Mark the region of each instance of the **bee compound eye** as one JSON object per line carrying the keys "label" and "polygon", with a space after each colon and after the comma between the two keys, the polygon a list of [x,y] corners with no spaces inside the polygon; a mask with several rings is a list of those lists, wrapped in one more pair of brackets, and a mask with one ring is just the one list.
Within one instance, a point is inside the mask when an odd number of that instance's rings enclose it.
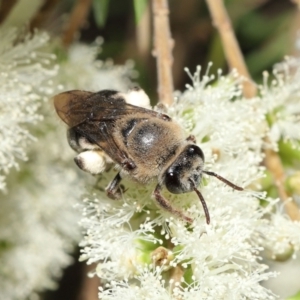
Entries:
{"label": "bee compound eye", "polygon": [[165,181],[166,188],[167,188],[169,192],[176,194],[182,193],[180,181],[180,174],[177,172],[175,172],[171,170],[166,172]]}
{"label": "bee compound eye", "polygon": [[196,145],[191,145],[187,150],[188,155],[191,156],[199,156],[204,162],[204,154],[200,147],[199,147]]}
{"label": "bee compound eye", "polygon": [[188,153],[191,155],[194,154],[195,150],[195,148],[196,147],[192,146],[188,149]]}

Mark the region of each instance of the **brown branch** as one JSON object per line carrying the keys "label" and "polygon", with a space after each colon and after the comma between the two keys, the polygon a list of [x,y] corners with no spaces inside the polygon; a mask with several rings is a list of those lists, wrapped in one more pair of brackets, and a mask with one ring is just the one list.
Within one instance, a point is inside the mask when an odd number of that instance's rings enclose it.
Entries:
{"label": "brown branch", "polygon": [[4,21],[11,11],[14,5],[16,4],[17,0],[13,0],[7,1],[7,0],[5,1],[1,1],[0,4],[0,25]]}
{"label": "brown branch", "polygon": [[83,26],[86,19],[88,15],[92,1],[90,0],[77,0],[77,1],[71,13],[70,19],[66,29],[63,35],[62,41],[64,46],[67,47],[71,44],[78,30]]}
{"label": "brown branch", "polygon": [[250,98],[254,97],[256,94],[256,87],[251,78],[246,65],[241,51],[233,30],[231,22],[224,5],[223,0],[206,0],[208,6],[213,20],[214,25],[219,31],[223,46],[226,58],[230,68],[234,68],[238,70],[239,74],[248,79],[243,82],[243,92],[245,97]]}
{"label": "brown branch", "polygon": [[[250,98],[256,96],[256,87],[252,81],[238,44],[227,12],[222,0],[206,0],[208,5],[215,25],[220,33],[226,57],[231,68],[236,68],[240,74],[249,79],[249,81],[245,83],[243,89],[245,97]],[[265,165],[271,173],[280,198],[284,203],[288,214],[292,220],[300,220],[300,211],[296,204],[284,188],[285,176],[284,169],[279,155],[274,151],[269,149],[265,149]],[[268,143],[267,138],[266,141]]]}
{"label": "brown branch", "polygon": [[291,0],[291,2],[295,3],[298,7],[299,9],[300,7],[300,0]]}
{"label": "brown branch", "polygon": [[59,0],[46,0],[38,12],[31,21],[30,24],[30,29],[31,31],[39,27],[46,22],[54,10],[56,6],[59,2]]}
{"label": "brown branch", "polygon": [[268,169],[271,173],[273,177],[275,185],[277,189],[280,199],[284,202],[285,208],[287,213],[291,219],[292,220],[300,220],[300,213],[299,209],[297,205],[292,198],[285,189],[284,185],[286,178],[281,160],[278,154],[279,153],[277,153],[270,149],[266,149],[265,152],[265,164]]}
{"label": "brown branch", "polygon": [[300,0],[292,0],[293,3],[294,1],[296,5],[297,3],[297,9],[294,10],[291,18],[290,27],[291,25],[289,32],[287,33],[287,37],[289,37],[289,51],[288,55],[298,57],[299,55],[299,51],[297,48],[299,47],[295,47],[295,41],[297,41],[299,36],[300,20]]}
{"label": "brown branch", "polygon": [[146,59],[149,54],[151,34],[150,10],[150,6],[148,3],[147,6],[140,21],[139,22],[136,27],[136,42],[138,51],[138,55],[144,60],[146,60]]}
{"label": "brown branch", "polygon": [[171,51],[174,42],[171,37],[168,14],[169,15],[168,3],[167,0],[152,0],[152,4],[154,23],[154,50],[153,54],[157,59],[158,85],[158,90],[159,102],[167,105],[171,105],[173,101],[173,86],[172,67],[173,59]]}
{"label": "brown branch", "polygon": [[78,299],[79,300],[98,300],[98,289],[100,285],[100,280],[97,276],[91,277],[93,278],[88,277],[88,273],[95,270],[96,266],[96,264],[91,264],[93,265],[85,265],[84,272],[84,277],[80,293]]}

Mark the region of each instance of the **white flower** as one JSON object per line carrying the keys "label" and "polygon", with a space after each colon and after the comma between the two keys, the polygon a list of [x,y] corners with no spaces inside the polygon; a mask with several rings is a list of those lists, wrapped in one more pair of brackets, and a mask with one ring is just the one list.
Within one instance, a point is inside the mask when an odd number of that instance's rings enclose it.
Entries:
{"label": "white flower", "polygon": [[[53,54],[36,50],[47,41],[46,34],[38,34],[31,39],[27,37],[20,46],[13,44],[15,31],[9,31],[1,41],[0,49],[1,71],[0,78],[3,82],[0,98],[1,113],[8,123],[0,121],[0,133],[2,141],[8,144],[6,149],[4,144],[0,151],[0,166],[6,170],[17,165],[16,153],[23,159],[27,158],[27,162],[19,164],[19,171],[12,171],[7,176],[7,193],[0,196],[0,299],[22,300],[34,296],[36,292],[56,287],[56,279],[61,276],[62,269],[72,262],[70,254],[80,239],[79,212],[74,208],[87,183],[85,174],[77,169],[72,160],[74,153],[69,147],[66,138],[66,131],[55,112],[52,101],[40,101],[44,98],[48,98],[63,88],[57,82],[68,83],[68,89],[91,89],[84,83],[93,82],[96,75],[99,80],[98,89],[108,88],[104,85],[108,76],[116,89],[127,89],[126,71],[130,68],[115,67],[111,65],[105,69],[96,67],[92,58],[83,65],[78,64],[75,72],[69,72],[73,65],[68,56],[65,61],[60,64],[60,70],[55,78],[49,79],[57,73],[57,67],[53,66]],[[27,156],[24,151],[28,138],[33,139],[34,135],[36,141],[27,148]],[[31,134],[25,128],[26,123],[34,124],[39,120],[38,126],[31,126]],[[76,49],[85,49],[92,52],[89,47],[80,46]],[[11,127],[4,131],[4,126]],[[3,155],[3,150],[8,150]]]}
{"label": "white flower", "polygon": [[264,76],[264,83],[261,87],[262,106],[265,108],[268,114],[268,118],[270,125],[270,137],[272,142],[278,142],[281,138],[284,140],[291,140],[295,145],[295,141],[300,141],[300,133],[299,129],[300,123],[300,88],[299,83],[300,77],[299,58],[286,58],[287,60],[275,66],[273,73],[274,78],[271,82],[271,86],[268,85],[269,74],[265,71]]}
{"label": "white flower", "polygon": [[130,81],[129,79],[135,76],[136,74],[133,69],[133,63],[129,61],[124,65],[116,66],[110,61],[103,61],[97,60],[97,55],[100,51],[99,44],[95,44],[91,46],[77,43],[72,45],[68,51],[68,59],[61,62],[61,67],[56,81],[61,90],[70,90],[75,88],[95,92],[104,89],[115,89],[123,91],[127,91]]}
{"label": "white flower", "polygon": [[42,50],[48,40],[48,35],[44,33],[37,33],[33,35],[21,35],[19,31],[15,29],[9,30],[0,30],[0,36],[1,40],[0,49],[0,136],[1,143],[0,154],[0,190],[5,189],[5,183],[4,178],[11,168],[19,168],[18,160],[27,160],[26,150],[27,146],[35,139],[28,129],[29,125],[35,124],[43,118],[37,111],[43,99],[47,99],[49,95],[53,93],[51,78],[57,74],[57,67],[53,66],[54,55]]}
{"label": "white flower", "polygon": [[[76,224],[80,218],[78,212],[72,207],[75,203],[83,189],[75,170],[67,167],[71,158],[72,151],[68,149],[64,134],[58,136],[52,119],[47,118],[39,126],[40,135],[38,139],[30,148],[28,154],[28,164],[20,164],[20,171],[11,172],[7,178],[7,193],[0,195],[0,238],[1,242],[0,261],[0,281],[1,299],[24,299],[34,292],[48,288],[56,287],[55,279],[61,276],[62,269],[71,263],[72,259],[69,254],[73,249],[80,237],[79,229]],[[33,130],[37,136],[37,130]]]}
{"label": "white flower", "polygon": [[126,300],[137,299],[143,299],[148,300],[152,299],[163,300],[171,300],[170,295],[165,288],[165,282],[162,276],[160,268],[152,269],[146,267],[140,270],[139,269],[139,274],[134,277],[137,283],[132,285],[126,280],[118,282],[114,281],[110,282],[106,287],[107,289],[100,288],[99,299],[109,300],[110,299],[122,299]]}
{"label": "white flower", "polygon": [[[267,242],[268,234],[276,230],[276,224],[270,219],[263,218],[265,214],[269,214],[276,201],[266,198],[264,194],[247,190],[241,192],[234,190],[215,178],[205,178],[200,191],[206,200],[211,218],[210,226],[205,223],[205,216],[196,194],[192,193],[177,195],[162,191],[172,204],[193,218],[193,222],[189,227],[181,220],[156,206],[151,197],[155,185],[141,186],[127,180],[122,181],[126,190],[121,201],[112,201],[105,196],[104,188],[116,172],[102,173],[94,194],[85,198],[83,225],[87,233],[82,243],[82,259],[88,260],[88,263],[98,262],[96,273],[106,284],[100,290],[100,299],[136,299],[137,296],[144,299],[173,299],[177,297],[184,299],[276,299],[275,294],[261,286],[260,282],[274,276],[261,261],[260,253]],[[248,186],[263,175],[263,170],[260,166],[263,158],[262,149],[268,129],[265,119],[265,108],[260,106],[259,99],[245,100],[241,97],[240,80],[234,73],[227,77],[219,75],[217,84],[209,85],[212,78],[206,74],[201,80],[199,68],[193,78],[193,86],[188,86],[187,92],[178,95],[175,105],[169,109],[169,114],[187,130],[187,136],[192,133],[205,154],[205,169],[214,171],[240,186]],[[161,245],[166,247],[172,258],[167,269],[162,268],[158,274],[151,257],[153,252]],[[182,283],[174,289],[172,271],[179,266],[183,271]],[[259,197],[270,203],[264,208],[260,206]]]}

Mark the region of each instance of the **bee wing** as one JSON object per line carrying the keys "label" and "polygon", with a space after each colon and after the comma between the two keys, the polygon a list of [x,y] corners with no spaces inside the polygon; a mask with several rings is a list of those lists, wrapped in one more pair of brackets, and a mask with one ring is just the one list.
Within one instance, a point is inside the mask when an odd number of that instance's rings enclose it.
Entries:
{"label": "bee wing", "polygon": [[119,92],[110,90],[105,90],[95,93],[78,90],[67,91],[69,92],[60,93],[53,98],[56,111],[59,116],[69,127],[73,127],[85,122],[98,121],[111,121],[126,115],[140,113],[145,114],[145,117],[158,117],[159,113],[140,107],[129,104],[127,104]]}
{"label": "bee wing", "polygon": [[86,114],[85,103],[93,94],[92,92],[83,91],[79,90],[74,90],[62,93],[61,93],[53,97],[54,105],[56,111],[59,116],[69,127],[73,127],[77,125],[83,121]]}
{"label": "bee wing", "polygon": [[90,123],[85,122],[85,123],[80,124],[74,128],[79,134],[85,137],[90,141],[98,145],[107,155],[111,157],[111,159],[122,166],[127,163],[130,163],[130,160],[126,152],[120,149],[115,140],[111,134],[113,123],[103,122],[88,122]]}
{"label": "bee wing", "polygon": [[130,115],[136,116],[138,114],[139,118],[159,117],[161,114],[154,111],[132,105],[127,103],[119,92],[109,90],[105,90],[95,93],[77,90],[62,93],[54,97],[54,105],[59,116],[68,126],[75,129],[78,133],[97,145],[103,150],[117,163],[122,165],[126,162],[130,161],[126,152],[121,150],[113,137],[112,133],[114,129],[115,121],[123,116]]}

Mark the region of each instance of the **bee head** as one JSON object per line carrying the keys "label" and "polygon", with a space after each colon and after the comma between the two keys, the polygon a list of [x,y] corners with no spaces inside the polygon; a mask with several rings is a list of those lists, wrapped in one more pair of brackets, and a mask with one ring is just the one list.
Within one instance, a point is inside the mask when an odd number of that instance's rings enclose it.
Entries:
{"label": "bee head", "polygon": [[201,181],[202,171],[204,163],[204,155],[201,148],[193,144],[185,147],[184,149],[178,157],[166,171],[164,181],[166,188],[172,193],[177,194],[189,192],[194,191]]}

